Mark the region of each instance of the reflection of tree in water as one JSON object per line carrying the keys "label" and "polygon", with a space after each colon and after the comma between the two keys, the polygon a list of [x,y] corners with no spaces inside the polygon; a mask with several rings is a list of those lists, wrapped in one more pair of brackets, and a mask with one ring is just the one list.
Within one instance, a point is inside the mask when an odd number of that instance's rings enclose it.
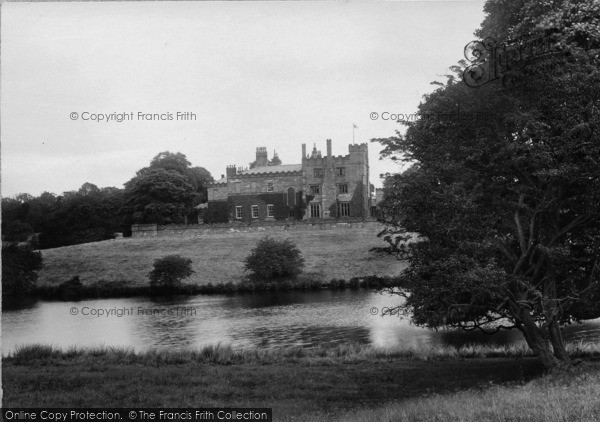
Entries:
{"label": "reflection of tree in water", "polygon": [[370,344],[369,330],[364,327],[311,326],[279,327],[269,327],[261,326],[248,331],[238,332],[232,332],[232,338],[236,340],[245,341],[249,341],[252,346],[259,347],[267,347],[271,348],[297,346],[309,347],[321,344],[336,344],[351,343]]}
{"label": "reflection of tree in water", "polygon": [[281,291],[245,293],[230,297],[231,300],[223,301],[222,306],[236,309],[243,308],[249,309],[276,306],[284,306],[300,304],[334,303],[338,304],[340,301],[347,302],[354,300],[364,300],[365,292],[361,290],[343,289],[345,290],[329,290],[303,291]]}
{"label": "reflection of tree in water", "polygon": [[[197,328],[200,311],[194,304],[191,297],[158,297],[151,300],[134,306],[134,317],[131,318],[134,326],[134,333],[142,339],[146,347],[150,348],[157,347],[170,347],[185,348],[194,346],[198,332]],[[158,314],[138,314],[138,307],[147,310],[158,310],[165,311],[172,310],[173,314],[164,313]]]}

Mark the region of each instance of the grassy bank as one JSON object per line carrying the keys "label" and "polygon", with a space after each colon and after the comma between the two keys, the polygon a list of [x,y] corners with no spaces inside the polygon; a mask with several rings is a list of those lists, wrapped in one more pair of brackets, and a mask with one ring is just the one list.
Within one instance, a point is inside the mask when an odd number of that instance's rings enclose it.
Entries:
{"label": "grassy bank", "polygon": [[[460,420],[460,405],[449,410],[439,407],[442,399],[449,406],[456,400],[470,401],[469,410],[490,408],[489,398],[513,400],[512,404],[526,408],[526,401],[516,402],[521,390],[541,400],[550,385],[563,385],[547,377],[538,379],[543,373],[541,366],[521,347],[496,348],[481,346],[460,349],[438,348],[423,350],[401,349],[378,349],[357,345],[328,346],[309,348],[234,350],[226,346],[207,347],[197,351],[155,351],[136,353],[131,350],[107,348],[59,350],[48,346],[35,345],[23,348],[3,359],[3,405],[18,407],[66,406],[115,407],[191,407],[204,406],[273,407],[275,420],[397,420],[398,410],[410,405],[414,416],[427,413],[431,418],[408,420]],[[568,395],[571,405],[589,409],[589,389],[600,387],[598,376],[600,363],[592,361],[600,356],[600,344],[574,343],[570,349],[588,360],[580,365],[573,376],[581,387]]]}
{"label": "grassy bank", "polygon": [[[282,290],[304,290],[360,288],[373,289],[379,289],[393,286],[393,279],[389,277],[368,276],[364,277],[354,277],[349,280],[335,279],[327,281],[317,274],[302,274],[294,279],[283,279],[268,281],[253,281],[246,277],[237,282],[197,284],[181,283],[167,289],[157,288],[152,288],[148,285],[132,285],[127,281],[109,282],[97,282],[85,285],[71,281],[64,282],[57,285],[45,285],[36,287],[30,295],[40,298],[59,300],[74,300],[92,298],[109,298],[124,297],[211,294],[221,294],[259,292]],[[5,304],[13,304],[14,298],[6,297]]]}
{"label": "grassy bank", "polygon": [[[266,233],[231,233],[203,235],[195,237],[127,238],[43,250],[44,268],[39,272],[38,286],[55,286],[77,275],[85,286],[99,286],[125,282],[129,287],[148,285],[147,275],[152,268],[154,260],[170,254],[179,254],[192,259],[194,274],[184,282],[189,285],[224,284],[241,280],[244,275],[243,261],[260,238],[264,237]],[[354,277],[369,276],[396,276],[403,268],[402,264],[392,257],[380,256],[368,251],[373,247],[382,246],[383,242],[377,238],[378,226],[373,225],[368,228],[355,228],[301,232],[268,232],[271,237],[292,240],[297,244],[305,260],[305,272],[327,282],[333,279],[349,280]]]}

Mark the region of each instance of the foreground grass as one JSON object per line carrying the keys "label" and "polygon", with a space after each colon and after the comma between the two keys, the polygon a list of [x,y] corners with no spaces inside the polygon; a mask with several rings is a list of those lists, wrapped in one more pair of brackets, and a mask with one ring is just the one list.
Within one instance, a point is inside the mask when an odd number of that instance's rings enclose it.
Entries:
{"label": "foreground grass", "polygon": [[441,395],[437,394],[423,399],[413,399],[374,410],[364,410],[356,412],[349,412],[338,420],[347,422],[444,421],[482,422],[486,421],[595,422],[600,420],[600,365],[596,364],[557,374],[547,375],[524,384],[492,385],[485,389],[470,389],[452,394]]}
{"label": "foreground grass", "polygon": [[[502,406],[510,404],[510,413],[529,410],[523,397],[527,394],[540,405],[551,385],[558,393],[571,379],[537,378],[544,373],[542,367],[520,346],[498,348],[482,346],[420,350],[395,348],[379,349],[358,345],[329,346],[272,350],[235,350],[228,346],[216,346],[190,351],[151,351],[137,354],[131,349],[103,348],[62,350],[42,345],[32,345],[20,349],[3,359],[3,406],[20,407],[86,407],[219,407],[273,407],[275,420],[374,420],[507,420],[495,413],[483,414],[482,409],[492,409],[496,413]],[[600,363],[592,362],[582,363],[573,378],[579,387],[566,393],[572,406],[593,412],[597,411],[589,393],[600,388]],[[600,344],[577,343],[570,346],[573,351],[589,360],[600,357]],[[409,412],[400,418],[400,410]],[[552,420],[548,419],[517,419],[512,420]]]}
{"label": "foreground grass", "polygon": [[[148,285],[147,275],[152,268],[154,260],[170,254],[179,254],[192,259],[194,274],[184,282],[196,285],[224,283],[240,280],[244,274],[243,261],[260,238],[264,237],[265,233],[256,232],[248,233],[233,232],[190,237],[126,238],[43,250],[44,268],[39,272],[38,285],[56,285],[78,274],[83,285],[98,283],[125,281],[132,286]],[[305,259],[305,272],[316,274],[324,280],[347,279],[358,276],[397,276],[404,267],[392,257],[382,257],[368,251],[373,247],[382,246],[383,242],[375,236],[381,228],[373,222],[367,227],[304,232],[284,231],[270,231],[268,236],[279,239],[290,239],[296,243]]]}

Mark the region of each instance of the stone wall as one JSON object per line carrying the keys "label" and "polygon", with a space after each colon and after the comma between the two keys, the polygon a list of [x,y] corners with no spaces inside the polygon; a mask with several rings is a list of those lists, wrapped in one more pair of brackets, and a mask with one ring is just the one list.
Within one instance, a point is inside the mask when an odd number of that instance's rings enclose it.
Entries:
{"label": "stone wall", "polygon": [[132,236],[137,238],[142,237],[157,237],[157,224],[135,224],[131,226],[132,232]]}
{"label": "stone wall", "polygon": [[132,237],[137,238],[146,237],[195,236],[216,234],[248,232],[266,232],[291,231],[339,230],[355,228],[366,228],[368,227],[379,228],[382,224],[373,220],[347,219],[342,220],[289,221],[288,222],[274,221],[264,221],[259,224],[238,224],[234,223],[220,224],[186,225],[178,225],[158,226],[154,224],[140,225],[132,225]]}

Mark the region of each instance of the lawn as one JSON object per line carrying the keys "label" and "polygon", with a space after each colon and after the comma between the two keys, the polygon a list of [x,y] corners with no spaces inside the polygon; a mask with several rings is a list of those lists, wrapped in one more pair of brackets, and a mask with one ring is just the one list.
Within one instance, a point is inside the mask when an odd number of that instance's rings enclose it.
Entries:
{"label": "lawn", "polygon": [[[143,285],[148,283],[147,275],[155,259],[171,254],[179,254],[192,259],[194,274],[185,282],[197,284],[236,282],[245,274],[243,261],[264,233],[249,233],[233,232],[185,237],[125,238],[43,250],[44,267],[39,273],[38,285],[56,285],[78,274],[84,286],[103,281],[126,281],[134,285]],[[376,236],[380,227],[374,223],[364,228],[333,229],[302,232],[286,231],[271,231],[268,236],[280,239],[290,239],[297,244],[305,260],[305,272],[317,274],[327,281],[335,278],[348,280],[353,277],[368,276],[397,276],[405,266],[392,256],[379,256],[368,249],[385,244]]]}

